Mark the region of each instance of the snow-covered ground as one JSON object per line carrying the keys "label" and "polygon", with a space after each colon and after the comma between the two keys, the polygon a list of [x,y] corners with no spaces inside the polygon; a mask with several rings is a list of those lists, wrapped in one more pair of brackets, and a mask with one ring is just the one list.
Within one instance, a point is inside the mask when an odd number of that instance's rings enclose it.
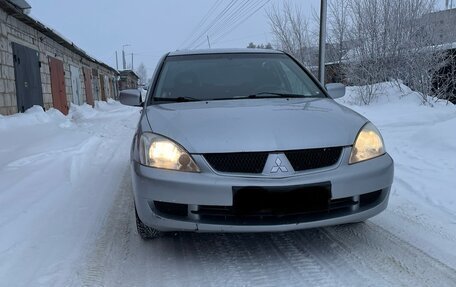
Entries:
{"label": "snow-covered ground", "polygon": [[356,88],[348,88],[347,95],[339,101],[370,119],[380,130],[384,138],[387,150],[395,161],[395,177],[389,207],[386,212],[372,221],[392,231],[400,237],[410,242],[456,269],[456,106],[445,101],[436,101],[430,98],[427,105],[421,104],[421,96],[404,85],[400,87],[389,83],[377,84],[378,99],[368,106],[358,106],[350,103],[356,102],[357,93]]}
{"label": "snow-covered ground", "polygon": [[104,223],[105,216],[115,199],[119,185],[127,169],[130,143],[140,114],[138,108],[127,108],[116,102],[98,102],[95,110],[88,106],[72,106],[68,117],[53,109],[45,113],[40,107],[32,107],[26,113],[0,118],[0,286],[62,286],[74,271],[74,264],[86,251],[86,246],[91,244]]}
{"label": "snow-covered ground", "polygon": [[114,101],[97,103],[94,109],[88,106],[72,106],[68,117],[55,110],[44,112],[39,108],[32,108],[22,115],[0,116],[0,286],[281,286],[456,286],[456,106],[444,102],[422,105],[419,96],[407,88],[381,84],[377,101],[368,106],[356,106],[356,88],[350,88],[341,102],[369,118],[383,133],[387,150],[395,160],[395,177],[389,206],[386,211],[363,224],[272,234],[178,234],[147,242],[141,240],[135,230],[131,186],[128,169],[129,147],[140,112],[138,108],[126,107]]}

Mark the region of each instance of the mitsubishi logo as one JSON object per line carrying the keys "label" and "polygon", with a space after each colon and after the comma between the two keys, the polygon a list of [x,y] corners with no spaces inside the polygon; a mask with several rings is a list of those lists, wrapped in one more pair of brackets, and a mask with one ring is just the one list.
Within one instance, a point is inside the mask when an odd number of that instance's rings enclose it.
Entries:
{"label": "mitsubishi logo", "polygon": [[275,177],[286,177],[295,174],[295,172],[293,168],[285,154],[281,152],[277,152],[275,153],[270,153],[267,160],[262,173],[264,175],[262,176]]}
{"label": "mitsubishi logo", "polygon": [[281,160],[278,155],[275,161],[275,164],[270,171],[270,173],[276,173],[280,170],[282,172],[288,172],[288,169],[283,165],[282,164],[282,160]]}

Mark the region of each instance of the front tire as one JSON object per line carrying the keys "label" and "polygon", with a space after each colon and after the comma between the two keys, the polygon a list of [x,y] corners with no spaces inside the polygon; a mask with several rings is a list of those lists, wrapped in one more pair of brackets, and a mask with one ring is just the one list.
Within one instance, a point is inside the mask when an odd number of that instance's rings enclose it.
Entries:
{"label": "front tire", "polygon": [[144,241],[145,240],[155,239],[161,236],[161,232],[144,224],[139,217],[135,207],[136,225],[138,233]]}

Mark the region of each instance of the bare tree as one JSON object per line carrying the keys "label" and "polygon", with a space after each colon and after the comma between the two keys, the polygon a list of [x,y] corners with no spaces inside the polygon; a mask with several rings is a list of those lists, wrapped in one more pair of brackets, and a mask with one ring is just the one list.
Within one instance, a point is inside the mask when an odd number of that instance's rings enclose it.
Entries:
{"label": "bare tree", "polygon": [[311,65],[312,60],[307,50],[313,46],[310,41],[309,32],[309,24],[307,19],[303,15],[301,7],[297,5],[292,5],[290,1],[284,1],[281,6],[277,5],[272,6],[272,8],[266,12],[272,32],[275,37],[276,46],[281,49],[293,55],[302,62]]}
{"label": "bare tree", "polygon": [[136,72],[139,77],[140,83],[142,84],[146,84],[148,80],[147,77],[147,70],[145,65],[143,64],[145,63],[140,63],[140,64],[136,70]]}
{"label": "bare tree", "polygon": [[[364,87],[359,89],[361,104],[368,104],[376,98],[378,85],[373,84],[388,81],[402,87],[402,83],[421,93],[423,103],[428,102],[428,95],[440,98],[455,97],[454,71],[455,53],[448,53],[436,39],[435,22],[432,18],[436,0],[328,0],[328,34],[326,48],[328,61],[339,64],[339,72],[347,83]],[[281,5],[272,7],[267,14],[277,47],[290,53],[309,66],[316,65],[316,56],[318,33],[315,28],[319,25],[318,13],[314,10],[310,19],[306,19],[300,8],[286,1]]]}
{"label": "bare tree", "polygon": [[[435,34],[426,16],[434,10],[435,0],[367,0],[361,1],[349,0],[348,6],[350,18],[348,32],[349,38],[356,45],[347,55],[347,60],[344,71],[349,82],[356,85],[369,85],[384,81],[395,81],[399,84],[403,82],[422,94],[422,101],[427,102],[427,95],[437,96],[433,87],[435,74],[446,62],[445,54],[435,44]],[[363,90],[361,97],[363,103],[368,104],[374,99],[376,94],[374,89]]]}
{"label": "bare tree", "polygon": [[327,26],[328,30],[327,37],[327,42],[332,44],[332,49],[327,49],[328,57],[329,58],[340,63],[347,52],[347,50],[349,47],[348,41],[349,39],[348,35],[349,31],[349,0],[339,0],[335,1],[329,1],[328,6],[328,11]]}

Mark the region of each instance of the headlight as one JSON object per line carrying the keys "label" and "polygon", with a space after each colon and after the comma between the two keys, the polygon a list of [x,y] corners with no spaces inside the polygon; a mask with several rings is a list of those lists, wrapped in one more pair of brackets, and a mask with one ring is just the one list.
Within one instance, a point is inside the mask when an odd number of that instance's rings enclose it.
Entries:
{"label": "headlight", "polygon": [[192,172],[199,172],[199,169],[192,158],[185,149],[176,143],[162,136],[151,133],[143,133],[140,138],[139,151],[140,163],[151,167],[174,170]]}
{"label": "headlight", "polygon": [[358,134],[352,149],[351,155],[349,160],[349,164],[351,164],[363,161],[377,157],[383,155],[385,151],[383,140],[380,133],[375,126],[371,123],[367,123],[363,127]]}

